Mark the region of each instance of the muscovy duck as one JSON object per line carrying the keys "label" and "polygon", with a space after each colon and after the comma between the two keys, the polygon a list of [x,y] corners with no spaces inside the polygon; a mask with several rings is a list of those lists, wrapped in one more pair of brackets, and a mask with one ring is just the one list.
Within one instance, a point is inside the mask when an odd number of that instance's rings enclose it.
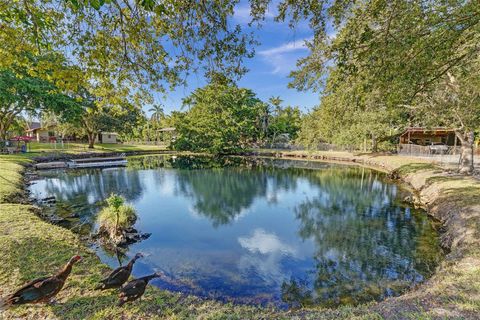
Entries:
{"label": "muscovy duck", "polygon": [[156,272],[154,274],[133,280],[129,282],[124,286],[120,289],[118,306],[121,306],[127,302],[136,300],[140,298],[144,293],[147,285],[149,281],[155,278],[164,276],[162,272]]}
{"label": "muscovy duck", "polygon": [[111,272],[108,277],[100,281],[102,283],[94,289],[98,290],[103,290],[121,287],[128,279],[132,271],[133,266],[136,260],[144,256],[140,253],[137,253],[130,261],[127,265],[119,267]]}
{"label": "muscovy duck", "polygon": [[75,263],[81,261],[81,257],[75,254],[68,262],[58,273],[50,277],[44,277],[36,279],[26,284],[15,292],[4,299],[0,299],[0,310],[11,306],[32,303],[51,302],[52,298],[63,288],[66,280],[70,274]]}

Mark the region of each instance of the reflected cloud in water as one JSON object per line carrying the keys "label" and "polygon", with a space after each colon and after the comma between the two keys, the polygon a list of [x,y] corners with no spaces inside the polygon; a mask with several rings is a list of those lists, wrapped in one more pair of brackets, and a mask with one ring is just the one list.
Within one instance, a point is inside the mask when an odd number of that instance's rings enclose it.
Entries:
{"label": "reflected cloud in water", "polygon": [[242,247],[246,249],[252,253],[259,253],[263,255],[273,255],[278,254],[289,255],[296,256],[296,250],[291,246],[282,242],[274,233],[268,233],[264,230],[260,228],[256,228],[250,237],[239,237],[238,241]]}

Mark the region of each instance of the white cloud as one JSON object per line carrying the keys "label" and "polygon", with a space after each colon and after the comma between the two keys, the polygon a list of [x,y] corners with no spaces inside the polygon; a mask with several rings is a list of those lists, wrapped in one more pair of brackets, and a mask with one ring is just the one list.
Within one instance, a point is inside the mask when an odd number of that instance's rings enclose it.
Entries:
{"label": "white cloud", "polygon": [[263,57],[263,59],[273,67],[272,74],[287,74],[296,68],[296,63],[299,57],[299,53],[309,50],[306,45],[306,41],[312,40],[312,38],[305,38],[307,39],[302,39],[285,43],[279,46],[259,51],[259,55]]}
{"label": "white cloud", "polygon": [[296,254],[296,250],[288,244],[284,244],[274,233],[268,233],[264,230],[260,228],[254,230],[253,235],[249,237],[239,237],[238,241],[242,247],[246,249],[252,253],[271,254],[282,253],[280,254],[294,255]]}
{"label": "white cloud", "polygon": [[282,45],[268,49],[259,51],[259,54],[266,57],[271,57],[277,55],[283,54],[300,50],[306,50],[307,48],[305,42],[311,40],[311,38],[307,38],[309,39],[303,39],[290,42],[282,44]]}
{"label": "white cloud", "polygon": [[282,270],[281,261],[285,255],[296,257],[297,255],[297,250],[292,246],[282,242],[276,234],[267,232],[260,228],[256,228],[251,236],[239,237],[238,241],[242,247],[248,251],[248,252],[241,256],[238,262],[238,266],[242,273],[247,274],[253,269],[257,275],[261,276],[264,281],[271,284],[281,284],[284,279],[289,275]]}

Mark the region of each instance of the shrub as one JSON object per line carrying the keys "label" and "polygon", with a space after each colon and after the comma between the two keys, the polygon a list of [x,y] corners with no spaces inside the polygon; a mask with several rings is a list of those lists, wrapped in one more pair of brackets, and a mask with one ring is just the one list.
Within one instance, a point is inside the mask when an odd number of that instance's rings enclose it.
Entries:
{"label": "shrub", "polygon": [[112,194],[106,201],[108,206],[100,211],[97,217],[97,222],[99,226],[99,234],[108,237],[111,241],[117,245],[126,241],[126,231],[131,228],[137,219],[137,215],[135,209],[129,205],[125,205],[125,199],[118,195]]}
{"label": "shrub", "polygon": [[[123,229],[127,228],[131,226],[135,223],[137,216],[135,210],[132,206],[128,205],[122,205],[118,210],[118,228]],[[111,207],[107,207],[102,209],[98,215],[97,220],[99,226],[108,229],[114,229],[115,227],[117,217],[115,209]]]}

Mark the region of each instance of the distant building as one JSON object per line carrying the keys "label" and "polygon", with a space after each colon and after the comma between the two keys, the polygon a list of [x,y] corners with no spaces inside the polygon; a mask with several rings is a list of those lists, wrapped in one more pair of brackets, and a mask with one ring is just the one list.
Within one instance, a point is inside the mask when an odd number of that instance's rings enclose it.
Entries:
{"label": "distant building", "polygon": [[25,132],[27,136],[33,138],[34,141],[41,142],[48,142],[56,139],[55,132],[55,126],[52,126],[42,127],[40,122],[32,122],[28,124],[29,129]]}
{"label": "distant building", "polygon": [[435,128],[411,127],[405,130],[400,137],[399,145],[396,151],[400,154],[422,155],[441,154],[459,154],[461,143],[458,138],[457,138],[453,129],[439,127]]}
{"label": "distant building", "polygon": [[158,131],[160,134],[160,140],[166,143],[171,143],[175,141],[177,137],[177,135],[176,128],[172,127],[166,127],[158,130]]}
{"label": "distant building", "polygon": [[100,132],[98,136],[98,140],[100,143],[115,144],[117,143],[118,134],[114,132]]}
{"label": "distant building", "polygon": [[457,138],[453,129],[443,128],[434,128],[414,127],[410,127],[405,130],[400,137],[400,144],[412,144],[424,146],[428,146],[437,144],[441,144],[449,146],[461,145]]}

